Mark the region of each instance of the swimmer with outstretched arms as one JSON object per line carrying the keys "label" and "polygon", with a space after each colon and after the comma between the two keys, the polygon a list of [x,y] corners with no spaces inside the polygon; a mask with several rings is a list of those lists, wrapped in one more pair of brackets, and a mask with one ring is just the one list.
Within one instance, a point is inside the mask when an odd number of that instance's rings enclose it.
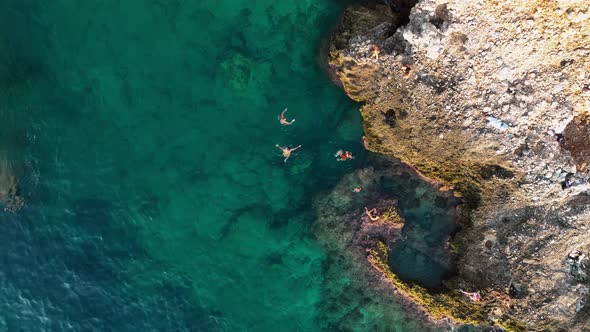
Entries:
{"label": "swimmer with outstretched arms", "polygon": [[292,121],[287,121],[287,120],[284,114],[286,113],[288,109],[286,107],[283,112],[282,112],[278,118],[279,118],[279,123],[280,121],[281,125],[286,126],[291,125],[294,121],[295,123],[295,119],[290,120]]}
{"label": "swimmer with outstretched arms", "polygon": [[276,147],[280,149],[281,149],[283,157],[285,157],[284,162],[286,162],[291,155],[292,152],[302,147],[300,145],[294,148],[282,147],[277,144],[276,143]]}

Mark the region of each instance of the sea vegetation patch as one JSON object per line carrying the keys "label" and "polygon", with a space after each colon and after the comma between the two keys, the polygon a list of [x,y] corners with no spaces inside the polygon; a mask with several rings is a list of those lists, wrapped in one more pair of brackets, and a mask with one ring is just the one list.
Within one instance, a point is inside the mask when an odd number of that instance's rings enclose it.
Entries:
{"label": "sea vegetation patch", "polygon": [[416,284],[407,282],[402,280],[392,271],[387,263],[389,250],[388,245],[381,241],[376,240],[373,247],[367,251],[367,260],[375,269],[382,273],[395,289],[400,298],[407,300],[423,309],[422,313],[426,315],[431,319],[437,321],[451,321],[456,324],[478,326],[495,325],[500,327],[507,331],[526,331],[523,325],[510,317],[503,317],[491,322],[489,321],[485,312],[486,302],[474,302],[465,297],[459,290],[449,290],[438,293],[433,293],[422,287]]}

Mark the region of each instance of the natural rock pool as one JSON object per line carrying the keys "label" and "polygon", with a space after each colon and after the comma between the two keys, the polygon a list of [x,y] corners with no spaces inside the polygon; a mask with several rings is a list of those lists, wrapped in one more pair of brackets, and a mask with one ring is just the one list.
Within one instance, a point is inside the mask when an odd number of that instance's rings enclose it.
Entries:
{"label": "natural rock pool", "polygon": [[383,179],[382,185],[384,191],[398,199],[398,203],[406,223],[402,231],[403,239],[390,249],[389,262],[393,272],[397,274],[402,279],[415,282],[430,289],[435,289],[441,286],[441,281],[453,273],[453,264],[449,255],[447,244],[450,235],[457,227],[455,208],[459,203],[458,199],[440,192],[427,183],[406,172],[397,177]]}
{"label": "natural rock pool", "polygon": [[[328,190],[363,163],[361,121],[357,107],[326,77],[317,50],[347,1],[313,0],[283,2],[234,0],[178,1],[39,1],[4,0],[0,2],[0,49],[1,157],[16,176],[16,187],[25,204],[15,213],[3,212],[0,227],[3,270],[0,274],[0,330],[44,331],[277,331],[359,330],[386,331],[414,331],[422,328],[390,299],[383,299],[355,281],[354,269],[318,245],[310,230],[316,217],[311,202],[318,193]],[[407,240],[394,251],[392,265],[404,278],[434,285],[446,271],[426,260],[421,245],[436,247],[443,233],[450,231],[445,206],[437,207],[437,196],[417,182],[402,177],[385,180],[382,187],[398,197],[408,223]],[[276,145],[303,145],[285,164]],[[348,162],[336,162],[334,153],[343,147],[358,157]],[[288,106],[287,117],[297,119],[291,127],[281,127],[276,116]]]}

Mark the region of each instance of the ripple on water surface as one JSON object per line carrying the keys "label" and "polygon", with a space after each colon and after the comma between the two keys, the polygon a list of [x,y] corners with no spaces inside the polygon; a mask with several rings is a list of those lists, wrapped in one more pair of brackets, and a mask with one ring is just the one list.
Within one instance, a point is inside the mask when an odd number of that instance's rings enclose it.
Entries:
{"label": "ripple on water surface", "polygon": [[[19,171],[19,189],[27,204],[17,215],[3,214],[1,226],[4,268],[0,276],[1,292],[0,329],[32,331],[96,330],[195,331],[204,330],[313,331],[345,321],[350,330],[404,330],[407,325],[399,313],[392,319],[378,306],[364,306],[362,289],[350,294],[341,278],[352,278],[343,266],[332,265],[310,236],[310,202],[314,194],[331,186],[344,174],[354,169],[360,158],[350,163],[335,163],[332,154],[343,147],[360,156],[361,123],[356,106],[336,87],[332,86],[316,61],[320,41],[343,8],[344,1],[241,1],[237,0],[183,1],[27,1],[7,0],[0,2],[0,73],[9,73],[2,77],[2,150]],[[274,145],[304,145],[286,164]],[[291,127],[280,127],[276,117],[285,106],[297,121]],[[333,300],[334,306],[325,307],[326,299]]]}

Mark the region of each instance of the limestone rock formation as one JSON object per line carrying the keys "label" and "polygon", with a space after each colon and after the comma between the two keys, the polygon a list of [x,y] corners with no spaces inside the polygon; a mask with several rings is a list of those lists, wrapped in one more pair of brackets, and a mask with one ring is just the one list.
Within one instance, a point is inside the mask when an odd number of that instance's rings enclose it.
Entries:
{"label": "limestone rock formation", "polygon": [[486,302],[486,321],[514,321],[513,329],[578,331],[590,329],[589,306],[585,306],[590,288],[586,258],[590,250],[590,184],[590,3],[586,0],[508,0],[420,0],[411,11],[408,24],[399,27],[401,20],[385,6],[367,7],[354,5],[345,12],[340,26],[331,39],[330,62],[336,76],[350,97],[365,104],[361,109],[368,148],[373,151],[394,156],[463,197],[466,227],[452,240],[458,254],[458,274],[451,284],[460,287],[481,290]]}
{"label": "limestone rock formation", "polygon": [[[440,297],[430,295],[422,287],[403,283],[391,272],[388,255],[397,242],[408,240],[400,231],[406,226],[406,222],[398,207],[398,202],[385,189],[384,184],[393,178],[404,176],[411,178],[416,177],[409,168],[390,158],[381,156],[370,156],[373,166],[361,169],[344,177],[331,192],[316,197],[314,204],[317,211],[317,219],[314,223],[313,233],[317,240],[333,259],[328,265],[328,272],[333,264],[341,266],[337,271],[347,270],[355,281],[351,288],[363,288],[363,297],[369,297],[364,301],[377,305],[385,312],[395,313],[401,304],[407,312],[417,318],[420,331],[440,330],[451,325],[452,320],[445,319],[445,312],[461,312],[459,320],[466,321],[468,317],[475,316],[480,313],[479,307],[466,303],[460,294],[449,295],[442,294],[439,301],[434,301]],[[358,326],[350,326],[345,318],[338,326],[324,326],[328,330],[359,330]],[[441,261],[449,258],[448,250],[441,248],[431,248],[431,252],[437,252]],[[390,330],[391,326],[381,325],[374,330]],[[341,294],[330,299],[337,302],[342,301]],[[361,192],[352,191],[357,186],[363,187]],[[371,211],[371,217],[364,210]],[[419,315],[427,311],[429,315]],[[439,197],[448,197],[441,193]],[[448,203],[456,201],[450,198]],[[388,320],[384,316],[384,325]]]}

